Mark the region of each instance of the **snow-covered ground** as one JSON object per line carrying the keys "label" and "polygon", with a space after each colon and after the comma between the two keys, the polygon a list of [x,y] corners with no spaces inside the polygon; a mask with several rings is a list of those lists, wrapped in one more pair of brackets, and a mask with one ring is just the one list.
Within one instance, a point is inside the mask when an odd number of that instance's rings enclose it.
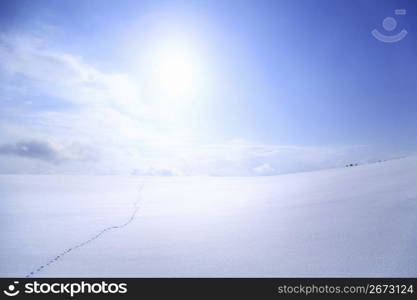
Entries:
{"label": "snow-covered ground", "polygon": [[[211,277],[250,276],[417,276],[417,158],[413,157],[355,167],[269,177],[237,178],[211,177],[178,177],[7,175],[0,176],[0,276],[25,276],[35,270],[34,276],[45,277],[61,276],[136,277],[160,277],[207,276]],[[134,203],[138,200],[139,209],[132,222],[121,228],[111,228],[90,242],[83,244],[106,228],[125,224],[134,213]],[[73,249],[55,260],[53,259],[68,249]]]}

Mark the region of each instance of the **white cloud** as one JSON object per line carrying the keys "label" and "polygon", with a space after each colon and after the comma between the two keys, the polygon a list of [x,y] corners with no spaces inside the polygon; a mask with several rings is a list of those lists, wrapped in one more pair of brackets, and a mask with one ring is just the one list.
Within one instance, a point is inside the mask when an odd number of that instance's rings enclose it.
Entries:
{"label": "white cloud", "polygon": [[0,38],[0,61],[2,69],[12,76],[20,76],[27,80],[25,83],[35,89],[49,96],[83,106],[103,105],[107,106],[112,105],[120,109],[133,113],[138,111],[139,95],[137,86],[126,74],[108,74],[100,71],[81,59],[62,52],[55,51],[51,49],[41,40],[22,36],[18,37],[13,37],[2,35]]}
{"label": "white cloud", "polygon": [[268,164],[266,163],[264,163],[260,165],[254,168],[253,167],[254,172],[262,175],[274,173],[273,172],[276,170]]}
{"label": "white cloud", "polygon": [[[170,123],[158,115],[158,110],[153,110],[150,104],[140,97],[138,83],[126,74],[107,73],[80,58],[56,49],[43,40],[29,37],[2,35],[0,39],[0,91],[8,100],[0,108],[0,138],[5,148],[0,158],[1,172],[69,172],[130,173],[135,169],[137,174],[169,175],[208,175],[225,176],[273,174],[339,166],[361,157],[364,147],[312,147],[284,146],[256,143],[240,139],[205,145],[190,141],[173,131]],[[44,148],[37,145],[39,152],[27,153],[18,150],[22,142],[31,140],[44,141]],[[17,154],[11,159],[4,155]],[[44,107],[49,100],[53,105]],[[49,164],[58,160],[61,164]],[[171,114],[183,121],[181,116]]]}
{"label": "white cloud", "polygon": [[[0,40],[0,69],[1,73],[0,92],[8,95],[8,102],[0,108],[0,113],[5,117],[0,122],[0,136],[4,142],[11,144],[34,139],[41,140],[62,148],[73,147],[78,144],[85,148],[93,148],[105,153],[113,153],[119,149],[125,149],[133,146],[150,133],[140,120],[145,116],[146,109],[139,96],[137,84],[126,74],[104,73],[81,59],[63,52],[55,50],[44,41],[36,38],[24,36],[9,36],[1,35]],[[24,103],[27,107],[23,110],[19,103]],[[49,102],[49,107],[44,105]],[[26,105],[30,101],[30,106]]]}

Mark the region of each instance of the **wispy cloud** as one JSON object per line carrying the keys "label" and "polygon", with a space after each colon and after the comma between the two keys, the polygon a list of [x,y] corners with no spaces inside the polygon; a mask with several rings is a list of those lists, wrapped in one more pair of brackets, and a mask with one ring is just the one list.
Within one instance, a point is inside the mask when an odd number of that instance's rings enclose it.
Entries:
{"label": "wispy cloud", "polygon": [[[341,166],[353,159],[364,159],[364,147],[351,146],[345,147],[326,146],[316,147],[287,146],[256,143],[240,139],[207,144],[176,139],[157,116],[158,111],[150,108],[149,103],[140,97],[139,90],[140,84],[127,74],[104,72],[93,64],[50,45],[43,39],[25,36],[1,35],[0,40],[0,91],[5,100],[0,108],[0,139],[4,142],[0,146],[0,172],[11,172],[15,169],[22,171],[25,167],[35,172],[68,172],[129,173],[157,175],[201,175],[232,176],[267,175],[337,166]],[[14,157],[11,161],[5,159],[5,155]],[[34,161],[32,169],[28,160]],[[20,163],[18,159],[23,159],[25,163]]]}
{"label": "wispy cloud", "polygon": [[[42,39],[26,36],[11,36],[1,35],[0,40],[0,92],[7,97],[7,102],[3,102],[0,113],[3,117],[0,123],[0,136],[3,141],[9,142],[4,149],[5,153],[57,162],[70,161],[68,152],[65,159],[56,153],[48,145],[84,145],[112,155],[108,159],[120,159],[124,155],[115,155],[117,151],[122,152],[138,144],[149,132],[141,121],[146,111],[137,91],[137,84],[125,74],[106,73],[101,71],[79,58],[55,49]],[[25,152],[20,149],[29,147],[29,151],[35,149],[39,152],[37,156],[31,151]],[[22,140],[27,141],[33,139],[45,141],[32,143],[20,142]],[[123,163],[119,163],[123,169]]]}
{"label": "wispy cloud", "polygon": [[125,74],[109,74],[101,71],[79,58],[52,48],[45,41],[33,37],[0,35],[0,60],[1,68],[9,75],[21,80],[26,84],[22,88],[30,87],[45,95],[53,97],[58,101],[67,101],[84,107],[105,105],[112,106],[132,113],[136,112],[139,97],[136,84]]}

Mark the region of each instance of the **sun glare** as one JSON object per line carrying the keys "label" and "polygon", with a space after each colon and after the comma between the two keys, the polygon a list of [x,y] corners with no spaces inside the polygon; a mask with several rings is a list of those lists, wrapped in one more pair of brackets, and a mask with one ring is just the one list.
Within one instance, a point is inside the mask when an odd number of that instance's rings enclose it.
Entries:
{"label": "sun glare", "polygon": [[165,46],[156,53],[155,58],[156,62],[154,65],[154,75],[156,82],[156,84],[161,91],[168,96],[179,97],[193,96],[198,89],[200,84],[200,68],[198,65],[198,61],[195,54],[189,49],[176,43],[172,43]]}
{"label": "sun glare", "polygon": [[168,144],[174,136],[177,141],[187,140],[196,135],[197,124],[201,121],[197,116],[202,116],[202,108],[205,104],[206,94],[209,84],[208,60],[205,52],[198,47],[198,39],[194,39],[190,36],[184,36],[174,33],[156,35],[145,44],[140,65],[136,64],[138,73],[141,74],[143,85],[141,91],[147,104],[147,115],[158,129],[158,136],[160,140],[166,140]]}

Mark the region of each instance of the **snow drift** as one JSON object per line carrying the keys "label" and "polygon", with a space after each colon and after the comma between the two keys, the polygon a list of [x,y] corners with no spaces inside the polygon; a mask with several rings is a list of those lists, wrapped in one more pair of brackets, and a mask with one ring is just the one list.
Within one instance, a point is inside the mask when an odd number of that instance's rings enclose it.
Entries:
{"label": "snow drift", "polygon": [[277,176],[244,178],[208,177],[182,177],[11,175],[0,175],[0,276],[23,276],[30,275],[44,277],[90,277],[177,277],[318,276],[417,276],[417,157],[413,157],[355,167]]}

